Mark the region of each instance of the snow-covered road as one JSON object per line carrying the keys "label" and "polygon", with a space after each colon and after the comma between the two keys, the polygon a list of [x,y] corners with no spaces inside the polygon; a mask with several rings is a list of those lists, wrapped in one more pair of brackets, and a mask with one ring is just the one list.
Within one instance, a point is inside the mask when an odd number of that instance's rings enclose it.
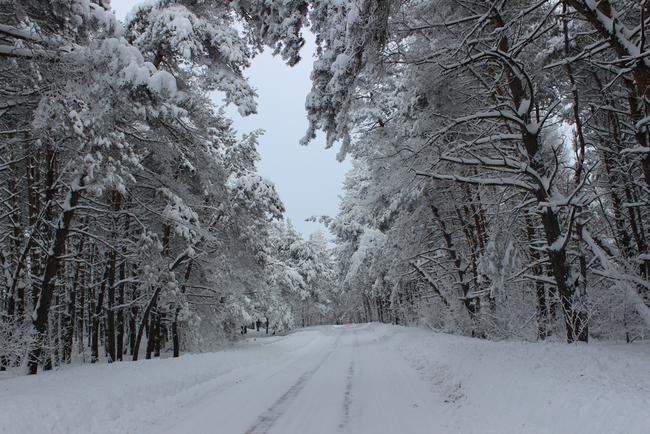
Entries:
{"label": "snow-covered road", "polygon": [[552,434],[647,434],[650,430],[650,349],[647,344],[570,346],[559,344],[498,343],[434,333],[425,330],[377,324],[313,327],[282,337],[248,339],[225,351],[184,356],[180,358],[75,367],[36,376],[0,380],[0,433],[205,433],[232,434],[255,433],[292,434],[328,433],[385,434]]}
{"label": "snow-covered road", "polygon": [[293,357],[268,361],[262,366],[253,366],[238,373],[236,381],[225,387],[216,387],[214,391],[203,399],[182,410],[182,417],[171,414],[151,427],[151,433],[214,432],[215,426],[222,433],[271,433],[276,434],[299,433],[327,434],[332,433],[431,433],[436,423],[434,409],[437,403],[430,384],[422,380],[404,358],[384,345],[376,328],[368,325],[350,325],[346,326],[323,327],[303,332],[311,337],[306,347],[292,351]]}

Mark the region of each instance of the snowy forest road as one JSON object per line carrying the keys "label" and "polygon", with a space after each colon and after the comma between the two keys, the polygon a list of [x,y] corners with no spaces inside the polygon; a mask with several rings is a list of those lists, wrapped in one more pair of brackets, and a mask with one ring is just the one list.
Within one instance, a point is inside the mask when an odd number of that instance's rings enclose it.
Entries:
{"label": "snowy forest road", "polygon": [[33,376],[0,379],[0,434],[173,434],[341,434],[647,434],[650,423],[650,347],[647,343],[568,345],[562,343],[490,342],[408,327],[372,323],[341,326],[320,326],[298,330],[286,336],[250,337],[218,352],[184,355],[180,357],[107,364],[74,366]]}
{"label": "snowy forest road", "polygon": [[436,423],[431,407],[435,409],[437,397],[432,393],[430,383],[424,382],[403,357],[383,345],[382,335],[371,325],[348,325],[344,326],[319,327],[306,332],[313,335],[309,347],[294,351],[295,358],[266,363],[263,367],[255,366],[252,372],[242,372],[243,377],[229,387],[219,389],[198,403],[158,423],[151,432],[190,433],[212,432],[257,434],[320,433],[431,433]]}

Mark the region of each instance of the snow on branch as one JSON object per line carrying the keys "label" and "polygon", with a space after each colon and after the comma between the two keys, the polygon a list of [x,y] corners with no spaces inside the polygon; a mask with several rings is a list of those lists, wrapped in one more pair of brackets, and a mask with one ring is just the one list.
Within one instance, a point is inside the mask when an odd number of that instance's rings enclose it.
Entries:
{"label": "snow on branch", "polygon": [[453,181],[477,185],[509,187],[514,187],[533,192],[537,191],[537,188],[533,185],[521,180],[513,178],[495,177],[470,177],[447,174],[443,174],[432,172],[427,173],[423,172],[416,172],[416,175],[435,179]]}

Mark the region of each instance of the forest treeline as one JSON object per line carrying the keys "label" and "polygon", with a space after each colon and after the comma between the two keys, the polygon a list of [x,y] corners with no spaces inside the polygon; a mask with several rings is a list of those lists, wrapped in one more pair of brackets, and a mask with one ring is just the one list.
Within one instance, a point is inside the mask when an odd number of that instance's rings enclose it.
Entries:
{"label": "forest treeline", "polygon": [[222,97],[245,115],[256,112],[256,94],[241,72],[264,46],[271,46],[291,65],[298,60],[300,21],[305,17],[301,2],[282,3],[165,1],[151,2],[135,9],[124,23],[116,20],[108,1],[72,0],[61,1],[11,0],[0,2],[0,177],[2,210],[0,216],[0,370],[25,368],[30,373],[73,362],[136,360],[169,352],[177,357],[181,351],[206,349],[238,334],[242,324],[267,319],[275,332],[324,320],[329,311],[325,305],[334,275],[326,239],[318,233],[306,240],[289,224],[282,221],[284,209],[273,184],[256,173],[258,131],[239,138],[216,101]]}
{"label": "forest treeline", "polygon": [[346,182],[345,195],[338,217],[325,220],[337,237],[342,283],[356,302],[358,318],[425,323],[436,328],[490,338],[544,339],[550,335],[571,342],[591,337],[633,340],[647,336],[650,319],[648,234],[650,187],[650,2],[641,0],[401,1],[337,1],[312,16],[321,47],[312,77],[314,86],[307,105],[311,126],[307,140],[320,128],[326,131],[329,143],[342,142],[342,154],[354,157],[355,165]]}
{"label": "forest treeline", "polygon": [[[5,0],[0,3],[0,199],[0,369],[24,367],[31,373],[74,361],[121,360],[204,348],[235,335],[243,323],[268,319],[277,331],[320,322],[375,320],[419,325],[490,339],[512,338],[586,341],[590,338],[635,340],[646,336],[650,322],[650,256],[647,231],[650,190],[650,4],[647,0],[473,1],[457,0],[228,1],[160,0],[137,6],[122,23],[114,18],[108,0]],[[340,144],[340,158],[353,158],[337,216],[320,218],[336,238],[333,249],[321,233],[304,240],[283,218],[284,208],[272,183],[256,173],[258,131],[239,137],[214,99],[217,94],[245,115],[255,112],[257,94],[242,74],[257,54],[269,48],[290,66],[299,63],[305,30],[315,33],[317,47],[306,106],[309,123],[304,145],[323,130],[329,146]]]}

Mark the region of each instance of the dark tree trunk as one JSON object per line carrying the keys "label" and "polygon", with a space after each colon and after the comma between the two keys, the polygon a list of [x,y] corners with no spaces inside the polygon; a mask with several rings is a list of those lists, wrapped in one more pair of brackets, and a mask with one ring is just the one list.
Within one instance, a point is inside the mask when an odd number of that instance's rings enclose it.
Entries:
{"label": "dark tree trunk", "polygon": [[162,287],[157,287],[143,313],[136,337],[134,346],[132,354],[133,358],[133,362],[138,360],[139,349],[144,332],[150,313],[155,305],[158,297]]}
{"label": "dark tree trunk", "polygon": [[104,295],[110,267],[110,264],[107,264],[102,280],[94,311],[92,314],[92,327],[91,350],[91,363],[97,362],[99,358],[99,351],[100,321],[103,308],[104,299]]}
{"label": "dark tree trunk", "polygon": [[158,314],[156,313],[154,308],[150,316],[150,320],[148,326],[148,336],[146,351],[146,359],[151,359],[152,354],[154,350],[155,342],[157,338],[156,329],[157,318]]}
{"label": "dark tree trunk", "polygon": [[160,357],[161,349],[162,344],[163,346],[163,337],[161,324],[162,320],[162,314],[155,315],[154,339],[154,357]]}
{"label": "dark tree trunk", "polygon": [[180,353],[180,342],[178,332],[178,325],[176,319],[172,324],[172,331],[173,357],[179,357]]}
{"label": "dark tree trunk", "polygon": [[125,289],[126,269],[126,260],[123,260],[120,265],[119,270],[119,278],[121,282],[118,287],[119,289],[118,300],[119,308],[116,315],[117,325],[116,354],[117,360],[122,361],[124,352],[125,322],[124,319],[124,310],[123,306],[125,302]]}
{"label": "dark tree trunk", "polygon": [[[110,262],[108,281],[107,301],[108,307],[107,311],[106,334],[109,362],[113,362],[117,360],[115,320],[115,298],[117,263],[117,252],[115,244],[111,249],[109,255],[109,264]],[[112,191],[111,199],[113,206],[113,210],[115,213],[113,217],[113,228],[111,238],[114,242],[117,238],[117,229],[119,222],[119,217],[117,214],[121,207],[122,195],[116,191]]]}
{"label": "dark tree trunk", "polygon": [[[78,352],[79,354],[83,353],[84,347],[84,324],[85,302],[85,275],[86,273],[82,271],[81,273],[79,289],[77,292],[78,294],[78,302],[76,308],[77,309],[76,316],[76,326],[78,346]],[[92,255],[91,260],[92,262]]]}
{"label": "dark tree trunk", "polygon": [[107,282],[107,298],[106,321],[106,346],[109,359],[109,363],[110,363],[116,360],[115,326],[115,313],[113,309],[115,302],[115,278],[116,260],[114,250],[108,255],[110,256],[109,263],[109,270]]}
{"label": "dark tree trunk", "polygon": [[[82,263],[80,262],[75,265],[75,270],[70,289],[67,295],[67,315],[66,326],[64,330],[64,355],[63,359],[65,363],[71,363],[71,355],[73,347],[74,333],[77,321],[78,309],[76,305],[77,301],[77,292],[83,293],[83,288],[78,292]],[[77,249],[77,257],[81,257],[83,253],[85,241],[85,237],[81,237]]]}
{"label": "dark tree trunk", "polygon": [[[129,317],[129,349],[131,356],[135,355],[135,349],[137,333],[137,328],[136,321],[138,312],[138,308],[134,305],[131,309]],[[134,299],[136,298],[134,292]]]}
{"label": "dark tree trunk", "polygon": [[53,242],[50,252],[46,260],[44,273],[38,298],[33,317],[33,323],[36,334],[34,343],[28,357],[28,370],[29,374],[36,374],[39,361],[41,358],[43,341],[45,337],[48,321],[48,315],[51,302],[55,288],[56,278],[61,265],[60,258],[65,249],[65,244],[73,219],[76,207],[80,197],[83,180],[83,176],[79,176],[78,186],[72,188],[69,192],[66,201],[66,205],[60,216],[56,226]]}
{"label": "dark tree trunk", "polygon": [[[174,314],[172,325],[173,357],[179,357],[180,353],[180,339],[178,327],[178,317],[180,312],[180,308],[176,307]],[[192,271],[193,263],[191,259],[187,266],[185,273],[184,279],[184,283],[181,288],[181,293],[185,293],[186,286],[185,286],[189,279]]]}
{"label": "dark tree trunk", "polygon": [[432,198],[428,196],[429,207],[436,222],[440,229],[446,247],[446,251],[453,264],[458,277],[458,284],[460,288],[460,297],[462,300],[465,307],[473,319],[479,311],[479,302],[477,297],[470,297],[470,289],[465,277],[465,271],[462,265],[461,259],[457,252],[453,242],[452,235],[448,230],[445,222],[441,217],[438,209],[434,204]]}
{"label": "dark tree trunk", "polygon": [[539,277],[534,281],[536,297],[537,304],[536,308],[537,314],[537,336],[538,340],[544,340],[548,335],[548,311],[545,287],[543,280],[542,266],[540,262],[541,257],[535,245],[537,241],[535,227],[532,218],[527,211],[524,215],[526,226],[527,238],[529,249],[529,253],[531,260],[535,265],[530,269],[534,276]]}

